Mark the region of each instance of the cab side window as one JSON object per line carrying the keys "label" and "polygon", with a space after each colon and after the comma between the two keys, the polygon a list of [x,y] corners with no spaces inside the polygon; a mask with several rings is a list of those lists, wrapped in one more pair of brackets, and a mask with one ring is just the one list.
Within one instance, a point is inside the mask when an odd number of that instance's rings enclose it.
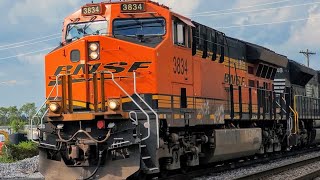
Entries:
{"label": "cab side window", "polygon": [[186,24],[181,21],[177,18],[175,19],[174,19],[172,23],[173,27],[173,40],[174,44],[178,45],[179,46],[188,47],[186,48],[191,48],[191,37],[190,39],[191,32],[190,27]]}

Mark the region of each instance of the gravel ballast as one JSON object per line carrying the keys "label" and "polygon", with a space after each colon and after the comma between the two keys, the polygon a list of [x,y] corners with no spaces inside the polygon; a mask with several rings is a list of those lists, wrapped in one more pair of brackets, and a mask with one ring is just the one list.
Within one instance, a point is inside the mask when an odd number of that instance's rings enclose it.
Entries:
{"label": "gravel ballast", "polygon": [[320,162],[315,162],[301,167],[292,169],[278,174],[276,175],[271,176],[267,178],[264,179],[269,180],[275,180],[273,179],[281,180],[285,180],[292,179],[306,175],[311,173],[320,169]]}
{"label": "gravel ballast", "polygon": [[[266,164],[257,164],[252,166],[246,167],[241,168],[221,173],[212,174],[197,178],[194,178],[194,180],[226,180],[235,179],[251,174],[267,170],[276,167],[282,166],[289,163],[293,163],[306,159],[313,158],[319,156],[320,156],[320,152],[311,152],[313,153],[303,154],[305,155],[295,156],[291,157],[272,161]],[[289,176],[294,177],[293,174],[288,174]],[[293,178],[291,178],[287,176],[286,177],[287,180]]]}
{"label": "gravel ballast", "polygon": [[39,160],[39,156],[36,156],[32,158],[24,159],[24,160],[12,163],[0,163],[0,179],[44,179],[44,177],[38,171]]}
{"label": "gravel ballast", "polygon": [[[312,158],[318,156],[320,156],[320,152],[309,153],[304,155],[291,157],[273,161],[269,163],[265,164],[259,164],[252,166],[242,168],[224,172],[222,173],[213,174],[193,179],[196,180],[214,180],[231,179],[235,179],[247,175],[267,170],[268,169],[281,166],[285,164],[292,163],[306,159]],[[41,173],[38,172],[39,156],[34,156],[36,157],[26,159],[13,163],[0,163],[0,179],[44,179]],[[310,165],[310,167],[302,167],[298,171],[298,169],[294,172],[279,174],[275,179],[292,179],[289,177],[296,177],[302,174],[300,172],[307,172],[316,169],[314,168],[319,168],[320,164],[319,162]],[[276,177],[274,176],[272,179]]]}

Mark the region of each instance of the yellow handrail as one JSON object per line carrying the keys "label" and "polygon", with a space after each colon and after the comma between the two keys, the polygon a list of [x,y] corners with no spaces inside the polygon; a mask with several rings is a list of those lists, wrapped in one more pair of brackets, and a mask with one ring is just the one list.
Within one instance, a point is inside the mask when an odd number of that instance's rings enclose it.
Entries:
{"label": "yellow handrail", "polygon": [[295,129],[295,130],[293,134],[297,134],[298,132],[298,112],[294,110],[290,105],[289,107],[290,109],[294,114]]}
{"label": "yellow handrail", "polygon": [[[297,134],[299,130],[298,125],[299,127],[299,123],[298,116],[299,118],[298,113],[296,110],[294,110],[289,104],[289,109],[291,110],[294,115],[294,122],[295,124],[294,129],[294,133],[292,134]],[[282,97],[283,100],[286,104],[286,101],[284,97]],[[295,97],[294,100],[295,102]]]}

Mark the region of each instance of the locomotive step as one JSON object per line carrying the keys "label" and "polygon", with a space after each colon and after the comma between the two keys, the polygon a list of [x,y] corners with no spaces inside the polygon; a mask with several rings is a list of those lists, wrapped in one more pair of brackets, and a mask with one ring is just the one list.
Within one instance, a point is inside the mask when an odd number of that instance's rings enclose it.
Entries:
{"label": "locomotive step", "polygon": [[148,174],[149,173],[154,173],[155,171],[159,171],[159,168],[155,166],[151,159],[151,157],[145,157],[146,158],[148,159],[144,159],[144,157],[142,159],[143,161],[144,167]]}
{"label": "locomotive step", "polygon": [[151,156],[146,156],[141,158],[144,160],[149,159],[151,159]]}

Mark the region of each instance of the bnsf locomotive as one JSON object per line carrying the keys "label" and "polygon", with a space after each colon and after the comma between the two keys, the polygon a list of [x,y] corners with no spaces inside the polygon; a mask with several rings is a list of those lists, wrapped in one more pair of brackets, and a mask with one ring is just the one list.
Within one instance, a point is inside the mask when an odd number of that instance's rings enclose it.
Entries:
{"label": "bnsf locomotive", "polygon": [[[142,177],[143,174],[154,174],[248,156],[289,150],[294,147],[303,146],[320,142],[320,128],[319,99],[306,97],[303,89],[310,79],[314,77],[315,72],[283,56],[263,47],[226,36],[225,34],[173,12],[167,7],[148,0],[142,1],[124,1],[87,4],[64,20],[61,46],[46,55],[45,62],[46,95],[48,111],[39,132],[40,172],[48,179],[121,179]],[[286,85],[276,89],[274,83],[275,76],[280,69]]]}

